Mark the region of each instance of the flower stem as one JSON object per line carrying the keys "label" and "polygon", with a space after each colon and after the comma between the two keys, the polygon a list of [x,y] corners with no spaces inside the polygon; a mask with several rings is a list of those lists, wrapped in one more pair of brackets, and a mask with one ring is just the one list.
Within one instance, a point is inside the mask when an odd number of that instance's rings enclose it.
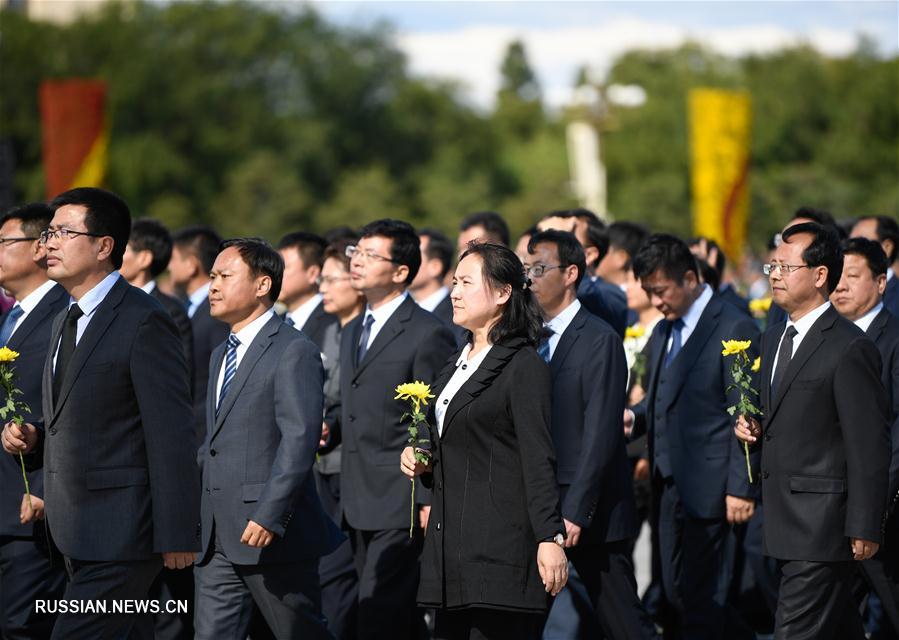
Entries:
{"label": "flower stem", "polygon": [[409,534],[410,540],[413,536],[414,526],[414,513],[415,503],[414,499],[415,491],[415,481],[413,477],[410,481],[411,483],[411,495],[410,518],[410,527]]}
{"label": "flower stem", "polygon": [[749,452],[748,443],[743,442],[743,444],[746,460],[749,483],[752,484],[753,482],[751,471],[750,460],[750,456]]}
{"label": "flower stem", "polygon": [[33,506],[31,499],[30,489],[29,484],[25,470],[23,454],[19,452],[20,463],[25,487],[26,494],[29,506],[32,512],[34,511]]}

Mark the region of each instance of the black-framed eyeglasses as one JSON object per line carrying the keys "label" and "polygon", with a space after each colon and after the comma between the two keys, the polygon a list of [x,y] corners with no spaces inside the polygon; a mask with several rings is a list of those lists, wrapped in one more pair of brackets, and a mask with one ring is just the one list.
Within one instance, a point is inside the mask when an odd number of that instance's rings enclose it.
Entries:
{"label": "black-framed eyeglasses", "polygon": [[400,264],[399,262],[393,259],[379,255],[370,251],[366,251],[354,245],[348,245],[345,250],[345,255],[352,260],[357,255],[362,259],[366,261],[383,261],[396,264]]}
{"label": "black-framed eyeglasses", "polygon": [[85,231],[83,232],[69,229],[64,227],[61,227],[57,229],[46,229],[42,231],[38,239],[41,244],[45,244],[51,239],[58,239],[65,240],[80,236],[86,236],[99,238],[107,236],[109,234],[98,234]]}
{"label": "black-framed eyeglasses", "polygon": [[525,275],[530,278],[539,278],[543,276],[545,272],[554,269],[559,269],[563,268],[563,265],[551,265],[537,264],[526,268],[525,269]]}
{"label": "black-framed eyeglasses", "polygon": [[0,237],[0,246],[5,247],[14,244],[18,242],[27,241],[34,241],[40,239],[37,237]]}
{"label": "black-framed eyeglasses", "polygon": [[788,274],[803,268],[811,268],[812,265],[792,265],[776,263],[767,263],[762,265],[762,271],[764,275],[769,276],[775,271],[779,271],[783,274]]}

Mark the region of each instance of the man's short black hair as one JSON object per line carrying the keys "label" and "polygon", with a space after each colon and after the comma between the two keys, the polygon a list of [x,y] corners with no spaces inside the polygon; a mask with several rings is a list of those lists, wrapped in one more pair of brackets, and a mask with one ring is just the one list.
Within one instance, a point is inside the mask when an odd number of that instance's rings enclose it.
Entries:
{"label": "man's short black hair", "polygon": [[348,226],[339,226],[330,229],[324,232],[323,236],[328,243],[330,245],[342,240],[351,240],[350,244],[358,240],[359,236],[359,232]]}
{"label": "man's short black hair", "polygon": [[174,245],[184,252],[196,256],[207,273],[211,271],[223,240],[211,227],[204,225],[194,225],[183,228],[172,235]]}
{"label": "man's short black hair", "polygon": [[653,234],[647,240],[632,259],[632,267],[636,278],[643,280],[660,270],[670,279],[681,284],[687,272],[693,272],[698,281],[700,277],[698,264],[689,247],[683,240],[668,234]]}
{"label": "man's short black hair", "polygon": [[131,229],[131,213],[125,201],[115,194],[107,190],[91,187],[78,187],[58,195],[51,201],[50,207],[54,212],[62,206],[71,205],[78,205],[86,207],[85,225],[88,232],[102,236],[110,236],[113,240],[113,247],[110,258],[114,269],[120,269]]}
{"label": "man's short black hair", "polygon": [[442,280],[447,274],[452,266],[455,249],[449,238],[442,232],[434,228],[423,228],[418,231],[419,238],[425,237],[429,238],[425,254],[429,260],[434,259],[439,259],[441,263],[441,268],[440,279]]}
{"label": "man's short black hair", "polygon": [[290,233],[282,237],[277,247],[280,250],[291,248],[295,249],[298,253],[305,268],[315,265],[321,267],[324,262],[324,255],[328,242],[322,237],[314,233],[302,231]]}
{"label": "man's short black hair", "polygon": [[510,234],[508,226],[506,222],[499,213],[492,211],[482,211],[468,214],[460,224],[459,231],[465,231],[472,227],[479,226],[483,227],[486,233],[486,237],[482,241],[502,244],[508,247],[510,240]]}
{"label": "man's short black hair", "polygon": [[538,244],[547,243],[555,245],[559,260],[559,265],[562,269],[574,264],[577,268],[577,277],[575,283],[575,290],[579,286],[586,272],[586,258],[584,249],[573,233],[557,230],[546,230],[533,235],[528,244],[528,253],[533,255]]}
{"label": "man's short black hair", "polygon": [[254,277],[269,276],[271,280],[271,287],[267,297],[273,305],[277,300],[282,286],[284,267],[284,261],[282,257],[265,239],[254,237],[229,239],[222,242],[219,252],[231,247],[236,248],[242,259],[249,268]]}
{"label": "man's short black hair", "polygon": [[899,256],[899,223],[894,219],[887,216],[880,215],[878,216],[864,216],[858,219],[856,223],[872,219],[877,221],[876,232],[877,237],[880,242],[888,240],[892,240],[893,244],[893,249],[887,257],[890,263],[894,263]]}
{"label": "man's short black hair", "polygon": [[420,269],[421,261],[420,242],[415,230],[408,222],[392,219],[380,219],[367,224],[363,227],[360,233],[360,238],[378,236],[387,238],[391,240],[391,259],[395,264],[407,266],[409,272],[404,284],[408,285],[412,282]]}
{"label": "man's short black hair", "polygon": [[880,243],[866,238],[857,237],[845,240],[842,246],[844,255],[854,254],[864,257],[872,273],[875,278],[881,275],[886,275],[889,264],[887,257]]}
{"label": "man's short black hair", "polygon": [[134,252],[150,251],[152,259],[149,269],[152,278],[157,278],[166,268],[171,258],[173,243],[171,235],[167,228],[157,220],[149,218],[141,218],[133,222],[129,242]]}
{"label": "man's short black hair", "polygon": [[629,260],[624,269],[630,269],[630,262],[650,235],[649,230],[644,226],[633,222],[625,221],[619,221],[611,224],[608,228],[609,243],[610,247],[623,250],[629,256]]}
{"label": "man's short black hair", "polygon": [[804,206],[797,209],[793,214],[792,219],[808,219],[813,221],[820,225],[831,226],[836,227],[837,225],[835,218],[831,213],[825,210]]}
{"label": "man's short black hair", "polygon": [[810,222],[791,226],[782,232],[782,241],[788,243],[792,237],[804,233],[813,235],[812,241],[802,254],[802,258],[806,264],[812,267],[823,266],[828,268],[827,283],[827,294],[830,295],[836,288],[842,275],[843,261],[843,255],[839,235],[835,228],[829,225]]}
{"label": "man's short black hair", "polygon": [[25,236],[37,239],[44,230],[50,225],[54,212],[46,203],[40,202],[23,204],[6,212],[0,220],[0,226],[11,220],[16,220],[20,221],[22,231]]}
{"label": "man's short black hair", "polygon": [[584,248],[592,246],[596,248],[598,252],[598,256],[590,265],[591,268],[595,268],[608,252],[610,244],[608,229],[604,222],[593,212],[585,208],[573,208],[575,209],[558,210],[552,211],[544,215],[541,220],[554,217],[563,219],[572,218],[586,222],[587,226],[587,235],[588,243]]}

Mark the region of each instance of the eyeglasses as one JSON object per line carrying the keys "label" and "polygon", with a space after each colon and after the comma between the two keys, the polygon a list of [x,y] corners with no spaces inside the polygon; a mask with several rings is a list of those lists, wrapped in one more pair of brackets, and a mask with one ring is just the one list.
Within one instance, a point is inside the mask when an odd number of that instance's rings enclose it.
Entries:
{"label": "eyeglasses", "polygon": [[564,267],[561,265],[550,265],[539,264],[525,268],[525,276],[532,278],[539,278],[543,276],[545,272],[554,269],[560,269]]}
{"label": "eyeglasses", "polygon": [[358,255],[362,259],[366,261],[383,261],[398,264],[400,263],[394,259],[382,256],[369,251],[365,251],[354,245],[348,245],[345,250],[345,254],[348,258],[352,259]]}
{"label": "eyeglasses", "polygon": [[36,237],[8,237],[4,238],[0,237],[0,246],[6,247],[15,243],[23,241],[34,241],[39,239]]}
{"label": "eyeglasses", "polygon": [[811,265],[792,265],[775,263],[767,264],[768,263],[762,265],[762,271],[764,275],[769,276],[775,271],[780,271],[781,274],[788,274],[803,268],[811,268]]}
{"label": "eyeglasses", "polygon": [[334,276],[322,277],[321,276],[316,279],[316,285],[320,287],[323,285],[327,285],[329,286],[337,282],[349,280],[351,276],[344,276],[338,277]]}
{"label": "eyeglasses", "polygon": [[55,239],[68,240],[68,239],[80,236],[86,236],[99,238],[107,236],[109,234],[97,234],[89,232],[76,231],[63,227],[56,229],[47,229],[42,231],[38,239],[41,244],[45,244],[51,239]]}

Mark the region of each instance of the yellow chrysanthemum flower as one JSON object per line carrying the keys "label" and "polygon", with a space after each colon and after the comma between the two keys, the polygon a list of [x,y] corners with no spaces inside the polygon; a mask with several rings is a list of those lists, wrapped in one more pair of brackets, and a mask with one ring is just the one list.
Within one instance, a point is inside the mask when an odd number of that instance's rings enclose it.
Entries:
{"label": "yellow chrysanthemum flower", "polygon": [[645,334],[645,328],[640,325],[636,324],[632,326],[626,328],[625,339],[637,339],[643,337]]}
{"label": "yellow chrysanthemum flower", "polygon": [[0,350],[0,363],[6,363],[13,362],[19,357],[19,353],[6,347],[2,347]]}
{"label": "yellow chrysanthemum flower", "polygon": [[754,361],[752,365],[751,370],[753,372],[758,372],[760,369],[761,364],[761,360],[758,356]]}
{"label": "yellow chrysanthemum flower", "polygon": [[404,383],[397,386],[395,390],[397,394],[394,400],[410,400],[413,404],[414,408],[417,413],[420,409],[420,404],[427,405],[427,400],[435,397],[430,392],[430,386],[417,380],[416,382]]}
{"label": "yellow chrysanthemum flower", "polygon": [[735,354],[745,353],[751,345],[751,341],[728,340],[722,342],[723,347],[722,356],[737,355]]}
{"label": "yellow chrysanthemum flower", "polygon": [[767,313],[770,309],[772,303],[772,299],[770,297],[766,297],[749,301],[749,308],[752,313]]}

